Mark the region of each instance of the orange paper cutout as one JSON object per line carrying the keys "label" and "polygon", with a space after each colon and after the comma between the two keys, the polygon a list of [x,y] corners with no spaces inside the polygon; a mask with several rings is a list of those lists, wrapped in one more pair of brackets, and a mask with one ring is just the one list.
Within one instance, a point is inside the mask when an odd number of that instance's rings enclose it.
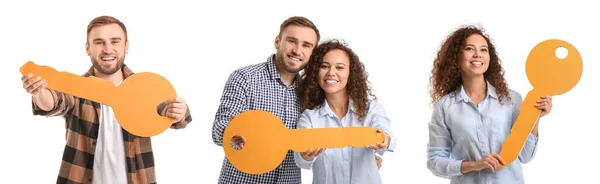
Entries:
{"label": "orange paper cutout", "polygon": [[176,97],[176,92],[168,80],[157,74],[146,72],[136,73],[128,77],[117,87],[112,82],[98,78],[93,76],[85,77],[66,72],[59,72],[52,68],[47,66],[40,66],[30,61],[20,67],[20,71],[23,75],[30,74],[36,76],[40,76],[47,81],[47,88],[83,98],[111,106],[114,111],[116,119],[121,126],[130,133],[138,136],[147,137],[158,135],[170,127],[175,119],[168,117],[160,116],[157,111],[157,106],[161,103]]}
{"label": "orange paper cutout", "polygon": [[[549,95],[553,96],[565,93],[572,89],[578,82],[582,74],[583,66],[582,59],[577,49],[569,43],[562,40],[552,39],[541,42],[532,49],[526,61],[526,74],[534,89],[528,93],[520,107],[520,113],[513,126],[509,135],[502,146],[502,149],[499,155],[505,161],[506,165],[500,164],[502,168],[517,159],[528,137],[540,116],[541,112],[535,105],[542,95]],[[556,57],[555,50],[560,47],[567,49],[568,53],[567,57],[561,59]]]}
{"label": "orange paper cutout", "polygon": [[[232,165],[241,171],[250,174],[262,174],[271,171],[281,164],[287,153],[290,149],[296,152],[303,152],[309,149],[322,148],[342,148],[348,146],[357,147],[361,147],[382,142],[385,140],[385,135],[370,127],[325,128],[303,129],[287,129],[281,120],[276,116],[268,112],[260,110],[250,110],[238,115],[230,121],[224,132],[223,143],[223,147],[226,156]],[[234,150],[231,146],[231,139],[236,135],[241,135],[245,140],[244,147],[240,150]]]}

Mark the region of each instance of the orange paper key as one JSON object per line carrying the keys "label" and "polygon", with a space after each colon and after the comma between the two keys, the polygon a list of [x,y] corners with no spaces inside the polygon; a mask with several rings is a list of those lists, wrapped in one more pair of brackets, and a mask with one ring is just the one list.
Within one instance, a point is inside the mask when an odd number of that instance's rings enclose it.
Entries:
{"label": "orange paper key", "polygon": [[[569,43],[563,40],[551,39],[540,43],[531,50],[526,62],[526,74],[533,88],[526,96],[520,107],[520,113],[513,126],[510,134],[504,142],[499,156],[504,160],[507,165],[517,159],[530,133],[533,129],[540,116],[541,112],[535,105],[542,95],[559,95],[567,92],[573,88],[578,82],[582,74],[583,66],[582,59],[579,53],[575,47]],[[557,58],[555,52],[560,47],[567,48],[568,54],[564,59]],[[501,164],[501,168],[507,166]]]}
{"label": "orange paper key", "polygon": [[146,72],[136,73],[130,76],[126,79],[117,87],[112,82],[92,76],[88,77],[79,76],[71,73],[63,72],[59,72],[52,68],[47,66],[40,66],[30,61],[20,67],[20,71],[23,75],[30,74],[36,76],[40,76],[47,81],[47,88],[75,96],[111,106],[114,110],[115,116],[118,122],[124,129],[133,134],[138,136],[149,137],[159,134],[169,128],[175,120],[172,118],[166,117],[158,115],[157,108],[159,104],[168,100],[176,97],[176,93],[170,82],[161,76],[153,73]]}
{"label": "orange paper key", "polygon": [[[268,112],[260,110],[250,110],[235,116],[229,123],[225,130],[223,140],[223,147],[226,156],[232,165],[241,171],[250,174],[261,174],[271,171],[281,164],[290,149],[296,152],[303,152],[309,149],[322,148],[342,148],[347,146],[358,147],[363,147],[372,144],[383,142],[385,138],[384,133],[379,133],[374,129],[370,127],[326,128],[304,129],[287,129],[281,120],[276,116]],[[231,139],[236,135],[242,136],[246,141],[242,149],[238,150],[234,150],[231,146]]]}

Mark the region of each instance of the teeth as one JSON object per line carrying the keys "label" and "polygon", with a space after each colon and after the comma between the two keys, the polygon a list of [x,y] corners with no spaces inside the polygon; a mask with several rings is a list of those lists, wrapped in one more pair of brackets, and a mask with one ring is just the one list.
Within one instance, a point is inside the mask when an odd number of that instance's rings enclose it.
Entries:
{"label": "teeth", "polygon": [[102,58],[102,60],[106,61],[110,60],[114,60],[116,58],[112,57],[107,57],[109,58]]}
{"label": "teeth", "polygon": [[300,61],[300,59],[295,57],[290,57],[291,59],[296,61]]}
{"label": "teeth", "polygon": [[338,81],[334,80],[326,80],[327,83],[336,83]]}
{"label": "teeth", "polygon": [[471,64],[480,65],[481,65],[484,63],[477,61],[473,62],[471,62]]}

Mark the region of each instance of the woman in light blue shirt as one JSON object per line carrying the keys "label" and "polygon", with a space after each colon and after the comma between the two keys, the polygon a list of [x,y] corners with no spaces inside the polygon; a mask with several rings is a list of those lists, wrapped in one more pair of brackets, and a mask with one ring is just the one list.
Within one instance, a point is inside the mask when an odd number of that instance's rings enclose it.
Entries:
{"label": "woman in light blue shirt", "polygon": [[[459,29],[449,36],[439,51],[435,60],[430,80],[432,88],[431,95],[434,107],[429,129],[428,157],[427,166],[434,175],[451,179],[451,183],[469,184],[474,183],[502,183],[513,184],[524,183],[521,163],[529,163],[535,157],[538,140],[538,122],[534,127],[520,153],[518,159],[503,168],[498,167],[500,163],[505,163],[498,154],[504,141],[508,136],[513,125],[519,114],[519,108],[522,102],[522,96],[514,90],[508,88],[503,75],[503,70],[494,45],[489,40],[482,30],[473,26],[468,26]],[[552,107],[552,97],[543,95],[535,106],[542,110],[541,116],[547,115]]]}
{"label": "woman in light blue shirt", "polygon": [[313,184],[336,184],[340,183],[349,184],[361,184],[365,183],[374,184],[382,183],[378,170],[378,166],[374,157],[375,152],[381,155],[386,151],[394,151],[396,139],[390,128],[390,120],[381,104],[377,103],[368,86],[367,75],[358,57],[347,45],[336,40],[331,40],[318,45],[303,74],[299,98],[303,112],[297,124],[297,129],[310,128],[318,128],[368,126],[386,134],[384,142],[362,148],[356,148],[348,146],[344,148],[326,149],[315,148],[301,153],[295,153],[295,163],[301,168],[313,170]]}

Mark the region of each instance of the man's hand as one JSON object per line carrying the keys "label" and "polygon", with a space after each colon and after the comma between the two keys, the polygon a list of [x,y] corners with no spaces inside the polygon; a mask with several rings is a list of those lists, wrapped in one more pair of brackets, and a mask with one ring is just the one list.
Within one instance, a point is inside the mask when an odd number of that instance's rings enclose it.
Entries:
{"label": "man's hand", "polygon": [[34,97],[39,95],[43,92],[42,91],[46,89],[47,83],[46,81],[41,78],[41,76],[33,77],[33,75],[32,74],[23,75],[21,79],[23,83],[23,88]]}
{"label": "man's hand", "polygon": [[181,122],[185,117],[185,115],[187,111],[187,106],[186,102],[183,98],[177,97],[178,98],[171,99],[166,101],[166,109],[167,107],[166,116],[170,117],[175,119],[174,123],[179,122]]}

